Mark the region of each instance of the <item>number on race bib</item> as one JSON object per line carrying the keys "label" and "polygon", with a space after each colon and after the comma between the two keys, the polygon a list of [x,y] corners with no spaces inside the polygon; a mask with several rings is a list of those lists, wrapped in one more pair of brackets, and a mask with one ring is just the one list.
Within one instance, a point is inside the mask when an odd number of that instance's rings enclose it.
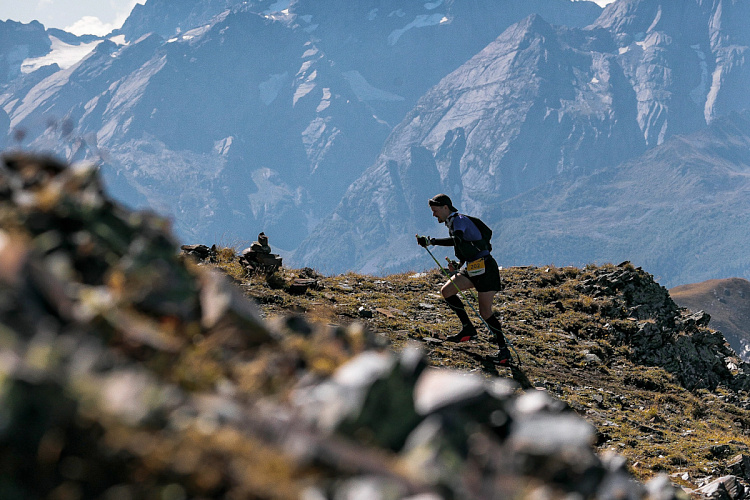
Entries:
{"label": "number on race bib", "polygon": [[485,264],[484,259],[478,259],[467,264],[467,271],[468,275],[472,277],[477,276],[484,274],[485,270]]}

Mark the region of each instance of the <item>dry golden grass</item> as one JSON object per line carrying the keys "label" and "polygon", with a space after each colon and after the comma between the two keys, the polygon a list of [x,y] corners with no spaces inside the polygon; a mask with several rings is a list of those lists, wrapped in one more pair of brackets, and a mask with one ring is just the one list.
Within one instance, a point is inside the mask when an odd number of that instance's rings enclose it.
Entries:
{"label": "dry golden grass", "polygon": [[[578,292],[578,285],[597,270],[616,270],[615,266],[576,268],[514,268],[501,270],[505,290],[498,294],[493,308],[502,318],[504,330],[520,356],[521,366],[517,372],[494,366],[486,360],[497,349],[489,334],[480,327],[478,341],[464,344],[432,343],[431,338],[442,338],[458,329],[459,324],[438,293],[445,278],[437,269],[378,277],[350,273],[319,278],[321,288],[294,297],[256,277],[245,281],[244,291],[258,301],[265,316],[277,316],[291,312],[304,314],[311,320],[332,324],[361,323],[386,338],[396,350],[411,342],[420,343],[434,365],[474,371],[490,376],[525,378],[533,385],[568,403],[573,409],[599,429],[599,451],[614,451],[626,457],[636,478],[644,480],[662,472],[675,475],[673,481],[692,488],[700,478],[725,474],[731,458],[739,453],[750,453],[750,402],[747,395],[730,393],[724,389],[690,392],[678,384],[674,376],[659,367],[648,367],[631,363],[631,349],[617,340],[638,331],[634,319],[624,317],[612,297],[591,297]],[[298,270],[282,269],[279,273],[288,284],[299,274]],[[320,367],[321,374],[333,371],[339,360],[331,359],[330,365]],[[592,361],[589,354],[597,356],[600,362]],[[470,310],[476,325],[480,324]]]}

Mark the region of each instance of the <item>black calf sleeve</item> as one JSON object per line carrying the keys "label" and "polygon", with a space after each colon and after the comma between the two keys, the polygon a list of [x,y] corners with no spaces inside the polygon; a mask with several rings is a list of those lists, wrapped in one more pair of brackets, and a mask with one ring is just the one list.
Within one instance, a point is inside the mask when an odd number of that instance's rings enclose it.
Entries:
{"label": "black calf sleeve", "polygon": [[506,341],[502,332],[502,328],[500,323],[497,317],[493,314],[488,318],[485,319],[485,321],[490,330],[490,333],[494,333],[498,346],[501,348],[506,346]]}
{"label": "black calf sleeve", "polygon": [[453,295],[445,299],[446,302],[449,306],[455,313],[458,317],[463,326],[470,323],[470,319],[460,298],[456,295]]}

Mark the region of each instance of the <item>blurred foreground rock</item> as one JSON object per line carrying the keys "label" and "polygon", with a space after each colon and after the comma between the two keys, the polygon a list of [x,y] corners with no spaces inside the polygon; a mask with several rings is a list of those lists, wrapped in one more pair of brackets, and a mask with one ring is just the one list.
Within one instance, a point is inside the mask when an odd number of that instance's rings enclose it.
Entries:
{"label": "blurred foreground rock", "polygon": [[0,499],[52,498],[65,499],[303,498],[308,499],[575,498],[676,498],[679,492],[662,476],[642,486],[631,478],[621,457],[599,457],[592,452],[596,430],[557,400],[540,391],[522,393],[512,381],[430,367],[419,349],[410,346],[397,353],[357,324],[346,327],[312,325],[298,315],[264,323],[253,305],[225,278],[180,256],[165,219],[124,209],[105,196],[95,167],[70,168],[46,157],[7,156],[0,170]]}

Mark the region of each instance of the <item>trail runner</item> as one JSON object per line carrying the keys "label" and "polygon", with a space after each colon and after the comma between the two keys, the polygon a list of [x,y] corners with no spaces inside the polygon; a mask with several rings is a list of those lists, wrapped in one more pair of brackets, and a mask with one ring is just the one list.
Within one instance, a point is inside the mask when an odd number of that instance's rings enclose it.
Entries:
{"label": "trail runner", "polygon": [[[492,360],[497,364],[507,367],[512,359],[499,321],[492,310],[494,297],[501,287],[498,265],[490,252],[491,248],[489,238],[491,231],[480,220],[459,213],[448,196],[444,194],[438,194],[428,201],[433,215],[441,223],[445,223],[449,230],[449,238],[434,238],[416,235],[418,244],[423,247],[434,245],[441,246],[453,246],[456,257],[459,261],[458,266],[450,262],[448,268],[453,276],[441,287],[441,293],[446,302],[458,317],[462,325],[461,331],[444,339],[450,342],[466,342],[472,340],[477,334],[458,292],[476,287],[478,297],[479,313],[484,323],[494,336],[499,349]],[[480,226],[485,230],[484,238]]]}

